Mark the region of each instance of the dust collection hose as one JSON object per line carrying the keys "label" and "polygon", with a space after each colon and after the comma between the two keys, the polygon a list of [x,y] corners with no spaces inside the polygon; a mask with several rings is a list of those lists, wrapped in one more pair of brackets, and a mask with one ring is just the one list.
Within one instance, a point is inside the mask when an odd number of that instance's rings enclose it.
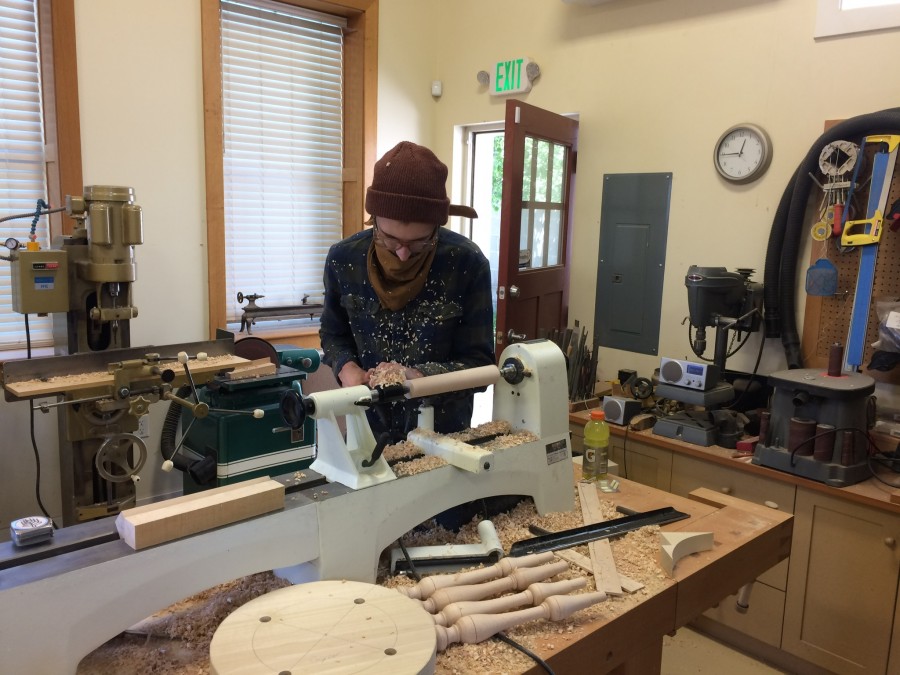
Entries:
{"label": "dust collection hose", "polygon": [[836,140],[858,141],[861,137],[874,134],[900,134],[900,108],[891,108],[877,112],[850,118],[836,125],[821,135],[813,145],[789,182],[777,208],[767,247],[764,276],[764,300],[766,324],[766,337],[781,337],[788,367],[792,369],[803,367],[799,335],[797,329],[795,300],[798,257],[800,253],[805,214],[813,179],[809,174],[817,171],[819,154],[824,146]]}
{"label": "dust collection hose", "polygon": [[[164,419],[160,439],[160,447],[163,458],[172,461],[176,469],[185,473],[189,470],[191,462],[180,453],[174,453],[177,447],[176,438],[183,407],[172,400],[169,405]],[[175,394],[182,399],[191,393],[191,385],[182,385]]]}

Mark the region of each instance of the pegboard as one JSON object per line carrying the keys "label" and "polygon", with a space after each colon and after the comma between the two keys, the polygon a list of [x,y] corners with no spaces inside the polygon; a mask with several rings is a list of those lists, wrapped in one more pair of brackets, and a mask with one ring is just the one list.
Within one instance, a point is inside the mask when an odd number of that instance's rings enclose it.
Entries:
{"label": "pegboard", "polygon": [[[826,257],[838,270],[837,294],[827,297],[807,295],[802,340],[802,355],[804,366],[812,368],[827,367],[830,346],[835,343],[846,345],[860,259],[859,247],[850,247],[842,251],[839,246],[839,239],[831,237],[823,242],[813,241],[809,264]],[[878,339],[878,318],[875,300],[886,297],[900,299],[900,230],[892,231],[887,221],[878,248],[862,370],[877,381],[900,384],[900,367],[886,372],[867,369],[874,350],[870,345]],[[871,180],[864,187],[854,191],[852,219],[858,220],[866,218],[866,208]],[[871,176],[874,155],[878,149],[878,144],[870,144],[864,149],[863,161],[858,178],[860,184]],[[810,216],[804,226],[806,237],[820,215],[819,203],[824,194],[814,186],[810,198],[815,207],[808,210]],[[897,161],[885,209],[889,209],[900,197],[900,160]],[[805,283],[805,268],[798,271],[798,283]],[[823,179],[820,173],[816,179]]]}

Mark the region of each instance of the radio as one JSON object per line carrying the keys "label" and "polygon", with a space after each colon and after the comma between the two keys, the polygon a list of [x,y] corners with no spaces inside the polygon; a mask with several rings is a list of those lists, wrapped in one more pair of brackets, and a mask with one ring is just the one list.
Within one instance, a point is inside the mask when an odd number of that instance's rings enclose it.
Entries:
{"label": "radio", "polygon": [[641,412],[642,405],[639,400],[615,396],[603,396],[602,406],[606,420],[613,423],[623,425],[627,425],[634,416]]}
{"label": "radio", "polygon": [[660,369],[660,382],[666,384],[704,391],[708,390],[716,386],[720,379],[720,372],[719,367],[712,364],[704,364],[662,357]]}

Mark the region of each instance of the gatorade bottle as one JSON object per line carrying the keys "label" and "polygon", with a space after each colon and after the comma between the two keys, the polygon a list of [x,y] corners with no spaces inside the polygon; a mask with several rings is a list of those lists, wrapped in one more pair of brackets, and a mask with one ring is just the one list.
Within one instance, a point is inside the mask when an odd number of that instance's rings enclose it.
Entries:
{"label": "gatorade bottle", "polygon": [[596,409],[591,411],[591,418],[585,427],[584,434],[583,479],[592,481],[607,480],[608,467],[609,428],[605,421],[605,414],[603,410]]}

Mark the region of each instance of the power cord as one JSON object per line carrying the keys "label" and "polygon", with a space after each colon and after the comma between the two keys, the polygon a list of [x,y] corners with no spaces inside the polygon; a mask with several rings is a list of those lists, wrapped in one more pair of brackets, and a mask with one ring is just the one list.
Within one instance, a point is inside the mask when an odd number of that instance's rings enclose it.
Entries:
{"label": "power cord", "polygon": [[[35,479],[35,495],[37,503],[42,513],[52,524],[54,529],[59,529],[43,503],[40,492],[41,476],[41,461],[35,434],[35,411],[33,405],[29,404],[30,435],[35,461],[36,476]],[[30,329],[28,314],[24,314],[24,318],[26,339],[26,347],[27,359],[31,359],[32,355]]]}
{"label": "power cord", "polygon": [[517,642],[504,633],[500,632],[492,636],[496,639],[509,645],[518,650],[533,660],[546,671],[549,675],[554,675],[554,672],[546,662],[523,645]]}

